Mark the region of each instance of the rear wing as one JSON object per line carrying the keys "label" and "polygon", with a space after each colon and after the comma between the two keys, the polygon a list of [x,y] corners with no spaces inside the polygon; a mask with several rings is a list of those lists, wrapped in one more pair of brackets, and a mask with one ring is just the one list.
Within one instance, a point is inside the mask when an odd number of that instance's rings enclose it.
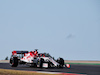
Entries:
{"label": "rear wing", "polygon": [[29,51],[12,51],[12,55],[19,54],[29,53],[27,52]]}
{"label": "rear wing", "polygon": [[17,54],[21,54],[28,53],[28,51],[16,51]]}

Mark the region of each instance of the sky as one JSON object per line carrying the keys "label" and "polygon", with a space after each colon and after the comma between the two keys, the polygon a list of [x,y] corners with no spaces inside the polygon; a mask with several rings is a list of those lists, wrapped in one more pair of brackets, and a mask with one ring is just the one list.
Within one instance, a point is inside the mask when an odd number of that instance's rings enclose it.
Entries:
{"label": "sky", "polygon": [[96,60],[100,61],[100,0],[0,0],[0,60],[2,60],[6,58],[8,55],[9,59],[13,50],[25,50],[32,51],[37,48],[39,53],[44,53],[44,52],[48,53],[56,59],[59,57],[61,57],[65,59],[66,60]]}

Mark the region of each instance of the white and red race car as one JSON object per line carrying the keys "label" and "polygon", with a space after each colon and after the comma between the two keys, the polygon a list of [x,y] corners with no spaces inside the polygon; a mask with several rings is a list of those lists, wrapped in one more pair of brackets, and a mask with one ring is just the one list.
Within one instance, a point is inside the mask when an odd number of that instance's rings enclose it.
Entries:
{"label": "white and red race car", "polygon": [[38,53],[36,49],[35,51],[27,52],[29,51],[12,51],[12,54],[10,59],[10,63],[11,67],[17,67],[19,63],[20,64],[26,64],[34,67],[38,67],[42,68],[42,67],[46,68],[55,67],[60,68],[66,66],[65,64],[64,66],[64,59],[62,58],[58,58],[60,59],[55,60],[50,56],[48,56],[43,53]]}

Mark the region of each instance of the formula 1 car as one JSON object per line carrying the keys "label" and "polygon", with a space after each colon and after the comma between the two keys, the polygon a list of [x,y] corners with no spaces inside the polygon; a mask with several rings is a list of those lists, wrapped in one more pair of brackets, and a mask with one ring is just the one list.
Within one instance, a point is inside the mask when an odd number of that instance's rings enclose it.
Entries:
{"label": "formula 1 car", "polygon": [[60,59],[54,60],[51,56],[47,56],[43,53],[38,53],[37,50],[35,51],[30,51],[32,52],[24,51],[12,51],[12,54],[10,59],[10,63],[11,67],[17,67],[19,63],[20,64],[26,64],[33,67],[47,68],[54,67],[61,68],[65,66],[64,63],[64,59],[62,58],[58,58]]}

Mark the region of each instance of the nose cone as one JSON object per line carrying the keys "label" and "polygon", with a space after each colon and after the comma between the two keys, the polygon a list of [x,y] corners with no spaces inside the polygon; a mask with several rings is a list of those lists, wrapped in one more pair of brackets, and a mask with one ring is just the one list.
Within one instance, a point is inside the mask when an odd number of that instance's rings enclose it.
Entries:
{"label": "nose cone", "polygon": [[70,68],[70,64],[66,64],[66,67],[69,68]]}

